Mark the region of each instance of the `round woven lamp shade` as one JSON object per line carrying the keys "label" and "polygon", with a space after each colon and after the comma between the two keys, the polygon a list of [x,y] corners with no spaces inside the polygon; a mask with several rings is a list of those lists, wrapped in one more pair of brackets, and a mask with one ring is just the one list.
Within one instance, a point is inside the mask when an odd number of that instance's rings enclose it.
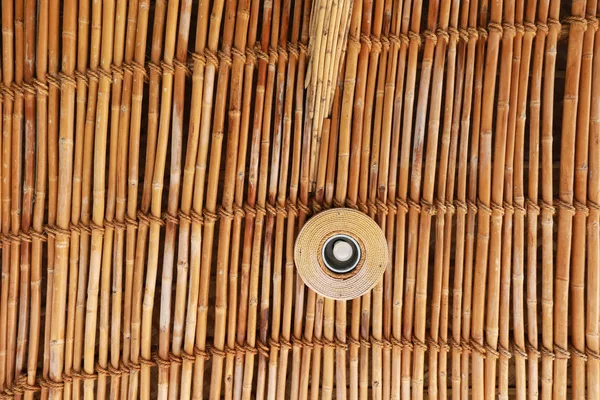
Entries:
{"label": "round woven lamp shade", "polygon": [[388,262],[388,250],[385,235],[374,221],[361,212],[346,208],[338,208],[329,210],[316,215],[308,221],[300,232],[295,243],[294,258],[298,272],[306,285],[319,294],[332,299],[345,300],[356,298],[371,290],[382,278]]}

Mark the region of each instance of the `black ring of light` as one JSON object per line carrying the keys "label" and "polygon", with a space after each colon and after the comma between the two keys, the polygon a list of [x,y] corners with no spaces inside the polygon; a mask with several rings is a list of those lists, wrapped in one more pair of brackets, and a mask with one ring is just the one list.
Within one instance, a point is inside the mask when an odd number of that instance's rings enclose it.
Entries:
{"label": "black ring of light", "polygon": [[[323,246],[322,253],[323,262],[330,271],[336,274],[344,274],[352,271],[358,265],[361,255],[361,250],[356,240],[347,235],[339,234],[333,236],[328,239]],[[343,261],[337,260],[333,254],[333,248],[337,241],[342,241],[348,244],[352,247],[352,255],[349,260]]]}

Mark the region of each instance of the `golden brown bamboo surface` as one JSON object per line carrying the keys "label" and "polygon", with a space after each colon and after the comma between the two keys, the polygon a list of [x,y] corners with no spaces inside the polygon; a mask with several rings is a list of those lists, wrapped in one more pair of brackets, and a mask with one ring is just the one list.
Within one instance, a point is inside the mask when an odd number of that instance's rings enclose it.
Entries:
{"label": "golden brown bamboo surface", "polygon": [[[600,35],[596,0],[1,0],[0,139],[0,398],[37,399],[322,399],[600,399]],[[389,262],[382,280],[369,293],[349,301],[328,300],[304,285],[294,266],[294,242],[303,225],[322,210],[341,207],[357,209],[375,219],[387,239]]]}

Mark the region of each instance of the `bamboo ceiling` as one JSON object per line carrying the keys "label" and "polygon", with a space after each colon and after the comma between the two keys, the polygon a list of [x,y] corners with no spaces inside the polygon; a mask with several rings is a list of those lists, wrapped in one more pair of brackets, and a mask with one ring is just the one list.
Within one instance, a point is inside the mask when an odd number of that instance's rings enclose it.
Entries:
{"label": "bamboo ceiling", "polygon": [[[0,178],[0,398],[147,399],[314,399],[529,398],[600,398],[600,39],[597,0],[1,0],[2,33]],[[386,235],[389,261],[383,280],[364,296],[346,302],[327,299],[304,286],[294,266],[294,239],[310,217],[331,207],[352,207],[374,218]]]}

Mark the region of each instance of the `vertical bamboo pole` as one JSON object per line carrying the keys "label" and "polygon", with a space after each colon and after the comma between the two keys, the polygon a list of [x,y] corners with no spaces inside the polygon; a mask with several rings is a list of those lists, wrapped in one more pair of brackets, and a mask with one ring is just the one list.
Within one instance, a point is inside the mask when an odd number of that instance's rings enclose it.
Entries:
{"label": "vertical bamboo pole", "polygon": [[[72,77],[75,67],[77,8],[76,1],[72,0],[64,3],[63,32],[63,41],[62,48],[64,53],[62,59],[61,87],[60,120],[59,165],[58,186],[60,195],[58,199],[57,210],[69,210],[71,206],[71,190],[73,163],[74,111],[75,105],[75,82]],[[57,227],[52,229],[56,232],[55,264],[56,268],[53,287],[52,310],[66,310],[67,293],[69,246],[69,232],[70,212],[63,213],[57,213]],[[55,382],[62,382],[64,355],[65,315],[63,311],[52,314],[50,340],[50,379]],[[51,387],[50,394],[51,398],[57,399],[62,397],[62,388],[56,387]]]}
{"label": "vertical bamboo pole", "polygon": [[[227,88],[231,63],[231,46],[234,34],[233,29],[235,24],[226,24],[224,28],[222,50],[219,54],[219,60],[215,55],[217,50],[221,20],[223,13],[223,1],[218,1],[213,4],[211,23],[208,39],[208,47],[205,51],[208,64],[206,70],[206,84],[204,88],[204,94],[201,127],[201,135],[210,128],[210,119],[212,112],[212,103],[214,84],[214,76],[218,67],[218,76],[216,92],[221,94],[216,98],[214,119],[212,129],[212,136],[206,202],[204,213],[204,224],[201,266],[201,280],[200,295],[198,305],[198,322],[196,332],[196,344],[201,350],[205,350],[207,323],[208,300],[214,231],[217,214],[216,204],[222,146]],[[195,367],[193,393],[194,397],[202,395],[203,381],[203,367],[204,361],[197,358]],[[226,21],[235,21],[235,9],[238,1],[227,2],[225,13]],[[225,293],[217,293],[219,297],[226,294],[226,265],[218,265],[218,280],[224,279]],[[212,349],[215,357],[223,358],[224,354],[222,350],[217,347]],[[233,216],[219,208],[219,216],[229,219]],[[217,307],[218,313],[223,312],[223,317],[226,317],[226,304],[221,307]],[[211,399],[216,394],[211,391]]]}
{"label": "vertical bamboo pole", "polygon": [[[161,217],[162,195],[168,145],[170,133],[173,90],[173,61],[177,36],[179,1],[169,1],[167,7],[163,59],[161,63],[162,75],[161,97],[156,148],[156,155],[152,177],[152,190],[149,220],[148,252],[145,287],[142,310],[141,349],[142,358],[147,361],[151,359],[152,323],[160,243]],[[173,252],[175,231],[176,213],[179,197],[179,184],[181,149],[181,144],[176,132],[173,137],[172,146],[176,151],[171,159],[172,163],[171,176],[169,189],[168,210],[165,216],[166,224],[163,270],[161,294],[163,300],[168,297],[170,302],[172,276]],[[159,353],[156,359],[158,366],[158,395],[162,400],[168,396],[168,350],[169,321],[165,324],[165,314],[161,310],[160,319]],[[150,364],[143,361],[140,376],[140,398],[145,399],[150,398]]]}
{"label": "vertical bamboo pole", "polygon": [[[244,246],[242,262],[242,269],[246,265],[250,272],[248,295],[248,308],[246,312],[247,321],[245,326],[247,334],[246,339],[248,347],[242,364],[238,364],[236,374],[242,386],[242,399],[250,399],[254,367],[254,357],[256,353],[256,339],[256,329],[259,276],[259,252],[262,233],[262,223],[265,214],[264,205],[264,199],[266,195],[266,178],[268,158],[270,123],[263,127],[263,120],[269,121],[265,116],[270,117],[270,103],[265,93],[271,93],[275,59],[266,54],[269,48],[269,41],[271,33],[271,19],[275,20],[272,1],[265,1],[263,5],[263,16],[261,41],[259,48],[255,49],[259,63],[252,131],[252,139],[249,169],[247,203],[244,240]],[[267,89],[267,64],[270,64],[271,87]],[[261,167],[261,177],[259,183],[259,162]]]}
{"label": "vertical bamboo pole", "polygon": [[[595,35],[597,28],[597,20],[595,27],[591,22],[595,20],[590,19],[583,37],[581,66],[579,86],[579,98],[577,112],[577,131],[575,148],[574,185],[574,204],[576,211],[573,221],[573,236],[570,291],[572,311],[570,316],[571,320],[570,350],[572,354],[571,367],[571,391],[573,398],[584,398],[586,391],[586,381],[585,328],[586,312],[585,290],[587,218],[590,209],[586,206],[588,194],[588,160],[590,113],[590,102],[592,78],[592,67]],[[591,0],[586,3],[585,16],[596,16],[597,0]]]}
{"label": "vertical bamboo pole", "polygon": [[[194,362],[204,355],[204,353],[196,353],[195,344],[196,320],[197,315],[200,272],[201,227],[203,221],[201,216],[203,207],[206,164],[210,132],[205,130],[200,136],[201,109],[204,90],[204,68],[206,64],[206,58],[203,54],[206,44],[208,24],[208,2],[204,2],[198,9],[195,48],[195,52],[191,54],[194,61],[193,68],[190,117],[188,140],[188,147],[185,164],[181,211],[184,213],[189,210],[191,222],[190,267],[190,289],[187,297],[186,314],[181,376],[180,396],[189,399],[191,390],[193,366]],[[191,194],[187,194],[187,188],[191,183],[187,183],[193,178],[193,198],[190,207],[186,209],[186,202]],[[187,246],[187,244],[181,244],[185,239],[184,234],[180,232],[180,246]],[[187,220],[181,217],[182,222],[181,229],[185,229]],[[192,176],[187,172],[191,169],[197,171]],[[181,252],[178,257],[185,256]],[[189,357],[194,353],[196,357]]]}
{"label": "vertical bamboo pole", "polygon": [[[345,162],[348,169],[348,187],[346,191],[346,207],[357,208],[358,183],[359,175],[350,171],[354,172],[359,159],[353,148],[353,143],[362,136],[351,131],[353,116],[353,100],[358,93],[357,84],[357,76],[359,72],[359,54],[361,50],[360,37],[361,20],[363,8],[363,1],[354,1],[348,33],[348,46],[345,70],[343,93],[341,103],[339,136],[349,135],[349,140]],[[360,346],[359,338],[360,308],[360,298],[352,300],[352,312],[349,345],[349,397],[354,400],[358,399],[358,358]],[[360,70],[366,74],[366,66]]]}
{"label": "vertical bamboo pole", "polygon": [[[108,1],[103,4],[102,15],[102,37],[100,57],[98,96],[96,107],[96,123],[94,129],[93,203],[91,227],[91,248],[87,291],[86,308],[83,370],[87,374],[93,374],[95,370],[95,351],[97,322],[98,296],[101,291],[100,323],[99,328],[100,347],[98,357],[98,364],[102,370],[107,367],[108,348],[101,345],[108,343],[108,321],[107,308],[110,279],[110,259],[102,258],[104,229],[105,201],[106,152],[109,114],[110,85],[112,80],[110,70],[113,54],[113,44],[115,1]],[[101,400],[105,397],[106,383],[106,374],[99,368],[98,385],[98,396]],[[84,380],[84,398],[93,398],[94,382],[88,375]],[[112,231],[109,227],[110,232],[107,236],[112,243]]]}
{"label": "vertical bamboo pole", "polygon": [[[59,82],[57,76],[60,67],[59,60],[59,46],[60,2],[56,0],[51,0],[49,4],[48,19],[48,73],[47,77],[49,89],[47,130],[48,134],[48,213],[47,226],[53,228],[56,223],[56,218],[58,195],[58,140]],[[44,358],[42,376],[45,383],[50,380],[49,372],[50,368],[50,335],[52,320],[52,309],[54,289],[53,287],[54,277],[55,239],[54,235],[48,235],[47,274],[46,311],[44,330]],[[48,389],[44,386],[41,396],[44,400],[48,398]],[[0,330],[0,353],[2,350],[2,330]],[[3,213],[2,221],[4,225],[5,218]],[[3,185],[2,192],[3,197],[5,193]],[[0,382],[3,377],[0,370]],[[2,233],[6,234],[3,225]],[[4,185],[4,170],[3,172],[3,183]]]}
{"label": "vertical bamboo pole", "polygon": [[[586,324],[586,352],[588,356],[587,371],[587,379],[588,397],[593,398],[600,396],[600,389],[598,379],[600,369],[598,353],[599,349],[599,337],[598,326],[600,302],[600,277],[599,273],[600,267],[599,250],[597,244],[600,237],[599,225],[600,207],[598,206],[600,189],[599,175],[600,171],[600,157],[591,156],[589,164],[589,186],[588,205],[590,209],[590,215],[588,219],[588,223],[587,274],[587,303],[588,309]],[[594,45],[594,52],[592,76],[590,122],[589,155],[598,154],[600,141],[600,83],[598,76],[600,72],[600,38],[597,30]]]}
{"label": "vertical bamboo pole", "polygon": [[[466,201],[468,142],[468,129],[462,130],[462,119],[463,113],[467,113],[466,121],[470,122],[471,103],[472,99],[473,66],[472,51],[470,63],[466,63],[469,39],[469,34],[467,28],[469,24],[469,14],[472,9],[476,9],[476,1],[463,2],[460,12],[459,33],[460,41],[458,42],[455,91],[454,96],[456,103],[453,109],[450,148],[451,156],[448,169],[448,177],[454,177],[456,168],[456,197],[454,201],[456,212],[456,230],[454,248],[454,275],[452,293],[452,333],[450,343],[452,350],[452,399],[461,399],[461,356],[463,349],[461,344],[462,338],[462,318],[463,283],[465,276],[465,260],[464,256],[465,244],[465,217],[467,212]],[[445,252],[450,251],[446,248],[452,246],[451,227],[450,223],[445,223],[444,243]],[[448,180],[447,199],[453,199],[453,179]],[[471,46],[474,50],[475,40]],[[447,219],[452,219],[447,213]],[[466,74],[468,68],[470,73]]]}
{"label": "vertical bamboo pole", "polygon": [[[241,108],[241,120],[239,130],[239,139],[236,172],[236,187],[235,200],[240,206],[243,204],[244,186],[247,162],[246,157],[249,135],[248,136],[252,105],[252,92],[256,55],[253,49],[256,43],[260,2],[254,0],[251,5],[250,16],[250,25],[248,29],[246,48],[246,62],[244,68],[244,84]],[[250,266],[249,261],[250,253],[247,249],[246,244],[248,229],[254,229],[248,225],[248,219],[252,217],[252,211],[248,211],[251,191],[248,187],[247,201],[244,206],[244,221],[239,211],[235,213],[234,232],[237,226],[237,221],[244,222],[244,241],[241,251],[241,257],[237,257],[241,263],[241,276],[239,288],[238,315],[230,314],[232,319],[236,318],[235,328],[236,342],[236,354],[233,367],[233,380],[232,384],[233,398],[240,399],[242,394],[244,356],[248,349],[246,339],[247,314],[249,306]],[[239,234],[234,234],[234,240],[239,248],[242,229],[240,225]],[[232,251],[232,261],[235,255]],[[232,267],[236,264],[232,262]]]}
{"label": "vertical bamboo pole", "polygon": [[[120,271],[120,277],[115,278],[115,286],[120,289],[114,297],[113,305],[115,311],[123,314],[122,320],[112,322],[111,327],[111,337],[119,337],[123,332],[122,341],[122,351],[120,341],[116,340],[111,349],[111,363],[110,368],[113,372],[120,371],[120,375],[111,374],[111,397],[125,397],[128,391],[128,380],[130,353],[131,289],[133,269],[133,262],[129,262],[131,252],[131,245],[130,232],[134,233],[135,221],[127,215],[129,202],[137,202],[137,192],[134,200],[128,200],[128,165],[129,151],[134,152],[139,151],[139,143],[129,143],[134,139],[130,134],[132,95],[135,67],[134,61],[137,25],[148,21],[141,21],[138,15],[139,9],[139,0],[133,0],[128,4],[123,73],[122,92],[118,94],[120,98],[118,136],[116,190],[116,224],[119,228],[116,233],[115,242],[116,271]],[[125,259],[125,285],[123,291],[123,263]]]}
{"label": "vertical bamboo pole", "polygon": [[[277,383],[277,370],[280,345],[281,314],[282,302],[282,290],[281,286],[284,230],[287,214],[285,207],[290,157],[290,131],[284,127],[284,109],[286,97],[286,66],[289,57],[287,47],[288,32],[291,8],[290,2],[286,0],[282,3],[281,16],[281,25],[278,39],[278,51],[277,74],[275,92],[276,103],[274,121],[274,148],[272,154],[272,167],[270,176],[268,200],[270,205],[275,208],[275,214],[272,213],[273,207],[268,209],[272,211],[268,214],[265,236],[265,247],[263,251],[266,260],[267,255],[272,256],[273,262],[273,305],[270,319],[271,325],[270,350],[269,354],[267,398],[276,399]],[[275,160],[279,164],[279,168],[275,168]],[[274,249],[273,242],[272,236],[274,236]]]}
{"label": "vertical bamboo pole", "polygon": [[[302,13],[304,5],[310,1],[305,0],[295,2],[293,9],[291,38],[287,45],[287,49],[289,53],[289,62],[286,81],[283,121],[284,135],[289,137],[291,149],[291,156],[287,156],[291,162],[289,169],[290,173],[289,196],[286,203],[285,196],[280,197],[279,206],[287,208],[287,225],[285,235],[285,255],[281,255],[285,260],[284,283],[284,293],[281,335],[279,339],[281,349],[277,374],[277,389],[276,398],[280,400],[284,399],[286,395],[287,378],[289,353],[291,349],[291,332],[293,296],[294,278],[295,267],[293,258],[297,211],[296,206],[298,194],[298,184],[300,169],[300,152],[302,135],[300,130],[295,130],[292,137],[293,105],[295,92],[297,67],[299,62],[298,43],[302,21]],[[286,186],[287,182],[281,177],[280,185]]]}
{"label": "vertical bamboo pole", "polygon": [[[489,162],[493,165],[490,176],[487,171],[486,151],[490,151],[487,134],[491,135],[491,130],[485,131],[482,127],[482,146],[479,159],[484,161],[480,178],[493,182],[490,200],[487,204],[491,209],[490,218],[488,259],[487,264],[487,289],[482,290],[483,297],[487,296],[485,314],[485,393],[487,399],[495,397],[496,385],[498,350],[498,330],[499,313],[501,297],[500,288],[502,248],[502,227],[504,210],[502,204],[504,197],[504,172],[506,157],[507,130],[510,101],[513,53],[515,32],[514,23],[515,0],[508,0],[503,3],[502,43],[500,58],[500,79],[498,83],[498,92],[495,135],[493,147],[494,160]],[[479,210],[481,220],[488,211],[480,205]],[[479,197],[484,199],[482,204],[486,205],[485,189],[480,182],[481,191],[484,195]],[[486,234],[485,223],[477,240]],[[480,281],[476,281],[474,288],[478,287]],[[501,388],[500,394],[505,395]],[[489,24],[488,29],[494,26]],[[481,255],[484,257],[485,249]]]}
{"label": "vertical bamboo pole", "polygon": [[[298,230],[300,230],[307,216],[308,210],[308,179],[310,134],[309,129],[305,129],[306,116],[304,112],[305,99],[304,94],[304,86],[306,67],[307,48],[309,27],[308,23],[312,1],[305,1],[303,9],[300,49],[298,64],[298,77],[296,85],[295,101],[296,105],[294,116],[294,131],[298,133],[295,139],[294,152],[299,156],[299,179],[300,183],[299,194],[294,205],[297,206]],[[308,364],[305,360],[305,355],[309,359],[312,346],[312,322],[308,317],[304,328],[309,337],[302,338],[303,318],[305,298],[303,280],[296,274],[294,322],[294,328],[292,340],[292,374],[290,386],[290,399],[307,398],[308,379],[305,375],[301,375],[300,368]],[[307,288],[307,299],[306,303],[307,317],[311,307],[314,307],[314,292]],[[301,351],[303,343],[307,344],[303,352]],[[290,206],[291,211],[296,209]]]}
{"label": "vertical bamboo pole", "polygon": [[[427,144],[423,196],[426,201],[435,206],[436,216],[435,237],[436,248],[435,252],[430,321],[430,332],[428,340],[429,352],[428,394],[430,398],[442,397],[442,386],[438,379],[440,375],[438,365],[438,359],[441,350],[440,341],[442,289],[444,270],[442,254],[443,238],[439,238],[438,234],[443,231],[442,221],[444,221],[446,209],[444,204],[445,198],[446,175],[449,139],[443,136],[447,132],[443,132],[440,144],[438,142],[444,84],[445,60],[450,37],[448,30],[450,15],[450,2],[441,2],[439,10],[439,19],[433,64],[433,74],[431,80],[431,101],[427,126]],[[425,224],[424,229],[421,233],[425,253],[429,252],[428,230],[431,231],[431,215],[421,214],[421,225]],[[437,178],[438,188],[442,187],[442,194],[438,192],[434,201],[436,157],[440,146],[440,165]],[[416,314],[426,325],[426,297],[421,311],[416,307]],[[453,86],[453,82],[446,82],[446,88]],[[449,67],[451,62],[451,54],[447,54]],[[425,326],[423,326],[423,337],[425,333]],[[427,269],[427,262],[422,265]],[[424,255],[426,261],[429,255]],[[448,101],[452,102],[451,95]]]}
{"label": "vertical bamboo pole", "polygon": [[11,191],[12,165],[11,158],[12,150],[11,145],[14,93],[11,88],[14,77],[14,5],[13,1],[2,1],[2,69],[4,89],[3,94],[4,112],[3,116],[2,149],[2,233],[2,279],[3,283],[2,294],[0,340],[0,351],[1,355],[0,362],[0,391],[12,385],[11,361],[9,344],[11,331],[10,320],[10,304],[11,300],[10,291],[14,292],[11,277],[11,249],[12,245],[10,240],[11,228]]}
{"label": "vertical bamboo pole", "polygon": [[[480,134],[482,90],[483,84],[483,69],[485,58],[485,45],[487,38],[487,32],[484,27],[487,23],[487,0],[479,2],[473,2],[469,18],[469,44],[466,76],[472,81],[465,84],[465,90],[467,94],[467,86],[472,84],[473,96],[473,116],[471,144],[469,156],[469,178],[467,203],[468,207],[466,228],[465,253],[464,299],[463,306],[463,332],[464,341],[460,341],[464,348],[461,366],[462,375],[461,390],[462,397],[469,397],[469,359],[471,351],[471,333],[473,285],[473,268],[475,260],[475,230],[477,206],[478,163]],[[471,110],[471,106],[465,107],[461,123],[461,130],[468,132],[470,122],[465,118]]]}
{"label": "vertical bamboo pole", "polygon": [[[549,399],[553,397],[554,353],[554,281],[555,267],[553,238],[554,238],[553,218],[554,210],[553,203],[554,199],[553,188],[553,160],[552,150],[553,132],[555,73],[557,54],[557,41],[560,30],[559,16],[560,8],[560,2],[556,0],[551,0],[547,13],[548,35],[545,44],[543,101],[542,116],[542,211],[542,302],[542,361],[541,365],[542,399]],[[541,9],[539,15],[544,15]],[[532,275],[537,270],[531,270]]]}
{"label": "vertical bamboo pole", "polygon": [[[76,102],[77,106],[76,125],[76,137],[83,137],[83,158],[81,167],[77,164],[77,156],[74,166],[74,177],[73,194],[81,196],[81,203],[80,220],[78,224],[79,231],[75,229],[71,237],[73,259],[77,251],[74,246],[78,246],[79,264],[78,272],[73,353],[73,383],[72,392],[73,398],[81,398],[81,378],[85,373],[82,369],[84,346],[85,314],[85,306],[87,295],[87,283],[89,264],[89,252],[91,232],[90,225],[91,209],[94,133],[98,84],[98,78],[97,69],[100,61],[102,5],[96,2],[92,7],[91,25],[90,18],[89,4],[83,0],[79,2],[78,50],[77,71],[76,75],[78,88]],[[81,188],[79,187],[78,178],[79,168],[81,168]],[[91,42],[88,38],[90,24],[91,26]],[[70,390],[68,381],[65,390]],[[89,70],[88,67],[88,48],[89,52]]]}
{"label": "vertical bamboo pole", "polygon": [[34,123],[37,139],[35,190],[36,200],[34,204],[32,229],[31,234],[32,239],[31,270],[31,314],[29,334],[29,344],[27,364],[27,378],[25,388],[25,400],[32,400],[34,396],[33,386],[36,382],[41,325],[42,294],[41,287],[42,275],[43,227],[45,207],[47,168],[47,98],[48,92],[46,82],[48,41],[47,37],[48,29],[48,1],[39,1],[38,6],[37,35],[35,53],[36,62],[35,66],[36,78],[33,78],[33,84],[36,91],[36,114]]}
{"label": "vertical bamboo pole", "polygon": [[[438,214],[436,228],[436,261],[441,258],[442,267],[440,310],[439,342],[440,350],[438,362],[438,378],[439,394],[442,399],[448,398],[448,355],[450,348],[448,344],[449,312],[450,301],[449,297],[450,275],[450,267],[452,244],[453,217],[456,211],[453,201],[455,196],[456,168],[456,162],[458,146],[458,119],[463,100],[459,99],[462,93],[464,59],[462,55],[457,55],[457,49],[460,40],[458,32],[460,1],[453,1],[449,13],[449,25],[447,29],[449,37],[449,42],[447,46],[447,65],[445,93],[440,156],[440,172],[437,190],[437,210]],[[459,60],[457,69],[457,56]],[[468,3],[463,6],[468,8]]]}
{"label": "vertical bamboo pole", "polygon": [[[539,142],[541,115],[540,111],[541,105],[543,79],[542,75],[544,63],[544,47],[548,29],[547,23],[549,0],[539,2],[536,15],[525,17],[537,20],[537,28],[533,53],[531,76],[531,89],[529,113],[530,151],[528,189],[528,197],[533,204],[537,205],[538,201],[539,169]],[[528,363],[527,368],[528,396],[538,396],[538,365],[539,361],[538,340],[537,273],[538,269],[537,252],[537,217],[532,216],[528,219],[527,256],[527,286],[526,290],[527,314],[527,333]],[[520,301],[518,294],[514,294],[519,288],[519,277],[520,260],[519,247],[523,246],[521,236],[517,230],[522,218],[517,212],[515,216],[515,245],[514,260],[515,268],[514,273],[513,284],[514,307],[518,307]],[[522,344],[525,339],[521,339],[519,328],[520,321],[518,312],[515,312],[514,328],[515,332],[515,346]],[[525,104],[521,104],[527,99],[519,98],[517,106],[519,114],[523,113]],[[516,191],[521,184],[521,180],[517,172],[515,179]],[[517,129],[524,130],[524,121],[518,119]],[[542,219],[547,219],[548,215],[544,207],[542,210]],[[519,154],[515,154],[515,159],[518,163],[521,157]],[[521,151],[515,142],[515,151]],[[548,244],[542,243],[543,248],[547,248]],[[544,275],[541,283],[547,282]],[[542,389],[546,385],[542,379]],[[548,291],[543,286],[542,291]],[[544,307],[542,302],[542,311]],[[518,131],[518,135],[522,134]]]}
{"label": "vertical bamboo pole", "polygon": [[[508,397],[510,348],[510,323],[511,276],[513,265],[516,273],[520,271],[520,278],[523,278],[523,246],[522,241],[524,229],[522,208],[524,197],[522,184],[519,192],[516,181],[522,177],[522,148],[525,143],[520,143],[521,148],[517,150],[516,145],[517,138],[523,141],[522,135],[517,132],[517,114],[520,108],[525,119],[525,110],[519,101],[519,97],[525,89],[522,84],[523,78],[527,84],[529,69],[529,55],[533,34],[528,36],[524,43],[525,30],[523,25],[524,11],[524,1],[516,1],[514,17],[515,32],[511,73],[511,84],[508,116],[504,176],[504,215],[502,231],[499,312],[499,341],[498,345],[499,359],[498,387],[500,395],[504,398]],[[519,372],[517,376],[517,396],[524,399],[526,394],[525,380],[526,376],[525,365],[526,354],[522,340],[516,352],[515,362],[516,368]],[[520,283],[521,303],[515,305],[515,328],[521,326],[521,335],[523,335],[522,325],[523,321],[522,309],[522,279]],[[513,202],[517,205],[519,215],[515,217]],[[517,225],[519,219],[521,224],[518,231],[514,231],[513,224]],[[520,235],[521,245],[517,243],[515,235]],[[513,255],[520,260],[513,263]],[[515,171],[516,167],[521,169],[519,177],[519,171]],[[520,160],[516,160],[516,156],[520,156]]]}
{"label": "vertical bamboo pole", "polygon": [[[500,240],[499,235],[501,227],[501,208],[497,205],[501,200],[502,188],[498,189],[497,185],[492,185],[492,138],[494,102],[500,43],[502,36],[502,28],[500,24],[502,18],[503,2],[497,2],[492,5],[488,30],[486,63],[482,94],[479,156],[479,177],[477,233],[475,252],[475,266],[473,284],[473,310],[471,334],[471,344],[473,351],[472,375],[473,379],[473,396],[479,398],[488,397],[495,386],[488,379],[492,379],[491,368],[495,368],[495,360],[494,353],[490,351],[490,359],[494,360],[493,364],[486,361],[487,367],[484,374],[484,362],[488,348],[495,351],[496,344],[494,335],[484,339],[484,318],[486,298],[486,285],[488,274],[488,260],[490,273],[490,289],[492,293],[488,300],[493,304],[495,299],[491,295],[497,295],[495,280],[498,258],[497,250]],[[505,123],[506,99],[501,97],[498,109],[498,117],[499,139],[495,141],[494,152],[501,151],[500,158],[504,163],[505,134],[506,136]],[[512,56],[512,36],[503,42],[501,62],[501,78],[506,79],[505,75]],[[508,97],[510,86],[500,82],[499,89],[507,88],[505,97]],[[494,176],[498,177],[500,166],[494,165]],[[492,324],[493,319],[488,319],[487,328]],[[490,231],[490,219],[493,213],[492,228]],[[490,305],[488,314],[494,311]],[[499,182],[497,177],[493,183]],[[494,240],[490,241],[490,233]]]}
{"label": "vertical bamboo pole", "polygon": [[[553,397],[557,399],[564,399],[567,395],[567,363],[569,356],[569,313],[569,284],[571,268],[571,263],[578,263],[577,255],[572,256],[572,252],[578,247],[573,247],[573,217],[578,214],[574,205],[579,201],[579,190],[575,199],[573,190],[575,163],[579,161],[575,151],[577,144],[582,139],[576,140],[581,135],[585,135],[584,128],[579,126],[582,131],[578,136],[577,115],[582,61],[583,43],[586,26],[585,14],[586,6],[586,1],[574,1],[571,6],[571,15],[568,19],[570,25],[564,98],[561,145],[560,171],[558,201],[559,210],[558,215],[558,244],[556,256],[554,318],[554,350],[557,357],[554,367],[554,376]],[[578,267],[574,265],[572,273],[577,274]],[[574,390],[578,390],[576,382]]]}

